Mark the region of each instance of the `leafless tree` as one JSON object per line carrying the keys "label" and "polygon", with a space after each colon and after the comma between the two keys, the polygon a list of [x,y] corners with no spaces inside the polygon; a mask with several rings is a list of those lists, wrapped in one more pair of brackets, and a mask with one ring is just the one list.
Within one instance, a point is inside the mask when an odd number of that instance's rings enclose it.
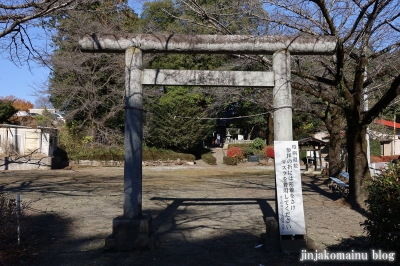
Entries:
{"label": "leafless tree", "polygon": [[50,15],[54,15],[61,11],[72,10],[81,4],[85,0],[35,0],[31,1],[23,0],[9,0],[0,2],[0,52],[2,53],[15,62],[20,64],[26,60],[35,59],[39,59],[44,56],[42,52],[35,42],[44,37],[39,33],[38,29],[42,29],[45,32],[44,28],[47,20]]}
{"label": "leafless tree", "polygon": [[[397,58],[400,41],[400,35],[397,28],[400,24],[400,8],[397,1],[390,0],[380,1],[376,0],[360,1],[325,1],[321,0],[309,1],[297,1],[265,0],[265,4],[269,13],[266,20],[272,33],[322,35],[332,35],[338,37],[338,45],[336,54],[332,57],[315,57],[313,63],[319,65],[319,72],[303,57],[296,58],[298,63],[293,72],[298,78],[293,83],[294,88],[307,92],[333,108],[329,115],[333,117],[335,111],[342,112],[346,118],[347,128],[346,134],[349,163],[348,167],[350,174],[350,190],[349,199],[362,204],[365,197],[364,192],[365,181],[370,178],[367,156],[366,129],[369,123],[400,94],[400,87],[399,62]],[[381,98],[373,98],[380,94]],[[368,99],[369,109],[366,105]]]}
{"label": "leafless tree", "polygon": [[78,47],[78,40],[85,32],[95,32],[114,33],[124,30],[125,32],[137,30],[138,24],[137,19],[132,10],[125,5],[116,5],[115,1],[100,1],[95,5],[68,11],[64,17],[59,17],[56,24],[57,34],[53,36],[53,43],[56,48],[50,60],[53,69],[48,89],[45,93],[49,94],[53,106],[65,113],[65,119],[73,122],[74,133],[79,132],[85,136],[90,136],[93,142],[109,145],[115,144],[121,141],[123,126],[124,100],[124,56],[120,54],[109,54],[105,55],[99,54],[81,53]]}
{"label": "leafless tree", "polygon": [[[311,0],[262,0],[264,9],[260,10],[258,1],[248,0],[241,4],[247,6],[247,15],[256,17],[265,22],[265,27],[269,35],[310,35],[319,36],[324,35],[335,36],[339,39],[335,56],[294,57],[292,69],[293,78],[292,87],[306,93],[325,105],[325,109],[315,110],[321,117],[325,117],[325,123],[333,125],[331,136],[338,143],[344,116],[347,125],[346,140],[349,160],[348,167],[350,174],[350,193],[348,199],[361,205],[365,199],[364,189],[365,181],[370,179],[367,155],[366,129],[369,123],[400,94],[400,81],[398,56],[400,43],[400,7],[397,0],[345,0],[339,1]],[[225,34],[231,34],[217,17],[218,12],[211,12],[197,2],[190,0],[179,1],[203,20],[190,22],[214,28]],[[255,58],[259,60],[265,58]]]}
{"label": "leafless tree", "polygon": [[41,95],[39,96],[38,96],[35,102],[35,107],[38,108],[45,108],[49,109],[53,108],[53,107],[50,101],[48,96]]}

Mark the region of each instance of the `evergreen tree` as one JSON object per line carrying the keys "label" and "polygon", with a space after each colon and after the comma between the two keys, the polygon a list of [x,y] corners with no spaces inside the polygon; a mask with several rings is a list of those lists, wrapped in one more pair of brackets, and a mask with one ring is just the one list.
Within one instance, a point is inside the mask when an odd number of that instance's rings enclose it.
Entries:
{"label": "evergreen tree", "polygon": [[202,140],[213,131],[214,125],[213,120],[203,120],[200,118],[204,117],[204,110],[206,106],[206,101],[201,93],[194,92],[187,88],[181,87],[166,88],[168,90],[162,97],[158,97],[149,103],[148,107],[151,111],[147,118],[150,126],[148,136],[145,140],[148,145],[180,151],[193,151],[199,143]]}
{"label": "evergreen tree", "polygon": [[[255,29],[261,29],[260,19],[248,16],[242,11],[252,7],[243,5],[238,1],[201,1],[202,7],[224,21],[213,27],[205,26],[197,14],[198,10],[187,9],[184,3],[179,1],[162,0],[145,3],[142,15],[144,32],[148,33],[187,34],[218,34],[222,33],[253,34]],[[253,114],[265,109],[266,102],[260,103],[256,96],[251,99],[244,99],[252,93],[242,93],[243,88],[190,88],[180,89],[164,88],[164,94],[156,94],[157,101],[162,102],[164,97],[169,99],[171,94],[179,91],[181,98],[185,94],[188,99],[192,99],[194,90],[201,97],[208,100],[200,107],[190,109],[196,106],[178,104],[174,106],[157,104],[146,108],[150,113],[156,110],[160,113],[187,114],[179,116],[186,116],[195,118],[210,117],[216,118],[227,113],[226,108],[235,106],[242,109],[235,111],[244,114]],[[159,69],[227,70],[265,70],[257,63],[248,64],[247,58],[240,58],[234,55],[196,54],[163,54],[152,56],[149,61],[150,68]],[[204,120],[181,121],[183,119],[167,119],[163,116],[152,114],[152,119],[147,119],[146,142],[150,145],[156,145],[156,140],[159,132],[168,131],[173,128],[186,127],[185,131],[189,132],[187,128],[190,124],[196,130],[204,127]],[[266,128],[262,124],[266,121],[264,117],[254,117],[250,119],[244,119],[237,122],[249,131],[259,126]],[[204,140],[208,135],[191,134],[192,147]],[[169,141],[172,146],[177,148],[176,143],[167,137],[164,144],[157,144],[167,146]],[[255,91],[250,88],[244,91]],[[207,131],[211,132],[207,123]],[[193,133],[204,132],[202,130]]]}
{"label": "evergreen tree", "polygon": [[0,98],[0,123],[4,123],[8,122],[11,117],[12,116],[18,111],[13,105],[12,101],[6,100],[1,100]]}

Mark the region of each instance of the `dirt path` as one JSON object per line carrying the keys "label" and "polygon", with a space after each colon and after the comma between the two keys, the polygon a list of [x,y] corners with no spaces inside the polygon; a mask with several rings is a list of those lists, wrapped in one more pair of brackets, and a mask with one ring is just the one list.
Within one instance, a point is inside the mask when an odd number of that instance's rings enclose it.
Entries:
{"label": "dirt path", "polygon": [[[30,171],[8,171],[0,172],[0,193],[10,193],[11,197],[20,192],[23,202],[31,202],[27,213],[29,217],[25,222],[26,227],[21,238],[24,243],[34,247],[32,258],[20,264],[32,265],[209,265],[298,265],[300,256],[277,253],[268,253],[262,248],[255,248],[258,244],[263,244],[265,232],[264,218],[274,216],[274,180],[272,171],[260,166],[251,167],[220,167],[202,166],[150,167],[143,169],[143,208],[153,216],[153,226],[160,238],[160,245],[156,251],[143,250],[126,253],[103,253],[104,240],[112,231],[112,219],[122,214],[123,168],[85,168],[73,170]],[[362,249],[363,230],[359,224],[365,220],[360,213],[337,203],[338,197],[327,188],[326,177],[302,175],[303,193],[307,233],[315,242],[319,249]]]}
{"label": "dirt path", "polygon": [[223,165],[223,162],[224,152],[223,148],[217,147],[219,148],[211,148],[211,152],[214,157],[216,158],[217,164],[218,165]]}

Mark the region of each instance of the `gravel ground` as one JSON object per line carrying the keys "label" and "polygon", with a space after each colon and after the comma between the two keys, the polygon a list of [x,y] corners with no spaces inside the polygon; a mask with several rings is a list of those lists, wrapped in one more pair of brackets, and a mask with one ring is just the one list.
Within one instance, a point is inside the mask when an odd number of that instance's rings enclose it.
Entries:
{"label": "gravel ground", "polygon": [[[0,193],[8,193],[13,197],[20,192],[24,203],[30,206],[24,210],[28,217],[23,221],[24,227],[21,237],[22,242],[30,253],[18,262],[22,265],[253,265],[299,265],[300,254],[285,254],[277,252],[268,252],[263,248],[266,243],[266,227],[264,221],[265,217],[273,217],[275,208],[274,193],[274,178],[272,168],[248,163],[241,166],[208,166],[200,163],[193,166],[147,167],[143,168],[143,210],[153,216],[152,225],[160,240],[160,244],[155,251],[143,250],[121,253],[104,252],[104,242],[106,237],[112,233],[112,219],[122,214],[123,168],[80,168],[65,170],[37,171],[0,171]],[[302,178],[305,219],[308,237],[313,239],[318,250],[337,250],[345,252],[367,250],[363,229],[359,224],[365,220],[360,211],[354,210],[344,204],[337,194],[331,192],[327,186],[328,178],[323,176],[303,173]],[[327,265],[327,263],[303,262],[302,265]],[[358,262],[352,265],[366,265],[366,263]]]}

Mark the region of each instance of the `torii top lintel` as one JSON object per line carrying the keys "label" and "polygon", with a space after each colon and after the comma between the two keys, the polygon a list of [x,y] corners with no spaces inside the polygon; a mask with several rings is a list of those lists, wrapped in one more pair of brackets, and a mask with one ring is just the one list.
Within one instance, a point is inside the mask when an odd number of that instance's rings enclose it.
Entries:
{"label": "torii top lintel", "polygon": [[82,51],[89,52],[118,53],[124,53],[127,48],[132,47],[136,47],[146,53],[216,53],[221,54],[226,53],[230,54],[234,53],[241,54],[272,54],[277,51],[282,50],[287,50],[294,55],[316,55],[314,54],[326,55],[333,54],[337,46],[337,38],[333,36],[264,36],[238,35],[175,35],[153,34],[127,34],[111,35],[87,34],[79,40],[79,44]]}

